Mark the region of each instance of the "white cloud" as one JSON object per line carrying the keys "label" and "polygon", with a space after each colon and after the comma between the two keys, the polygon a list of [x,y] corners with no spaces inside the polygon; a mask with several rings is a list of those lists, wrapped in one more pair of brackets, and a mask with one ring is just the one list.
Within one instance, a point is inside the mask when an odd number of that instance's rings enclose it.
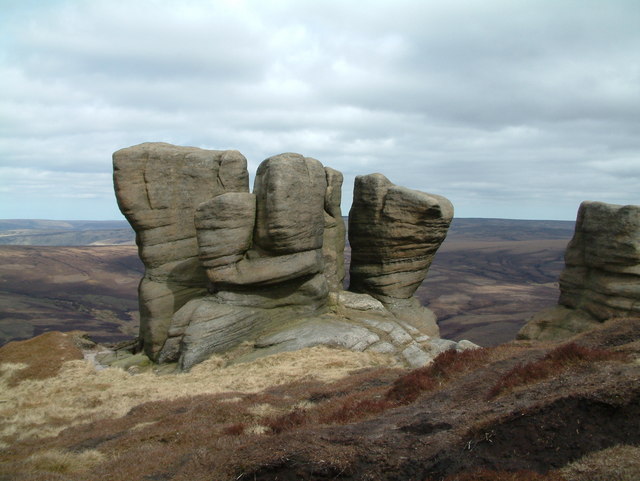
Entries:
{"label": "white cloud", "polygon": [[[236,147],[248,157],[252,170],[264,158],[288,150],[315,157],[345,173],[344,206],[348,209],[354,175],[380,171],[396,183],[449,196],[459,216],[573,218],[579,202],[585,198],[621,203],[639,203],[637,184],[640,161],[640,68],[638,64],[640,10],[631,1],[567,1],[561,2],[372,0],[366,5],[345,1],[139,0],[54,0],[47,2],[3,0],[3,15],[0,19],[0,152],[4,217],[113,217],[118,215],[110,184],[111,152],[144,141],[161,141],[219,149]],[[93,199],[83,211],[67,199],[86,195]]]}

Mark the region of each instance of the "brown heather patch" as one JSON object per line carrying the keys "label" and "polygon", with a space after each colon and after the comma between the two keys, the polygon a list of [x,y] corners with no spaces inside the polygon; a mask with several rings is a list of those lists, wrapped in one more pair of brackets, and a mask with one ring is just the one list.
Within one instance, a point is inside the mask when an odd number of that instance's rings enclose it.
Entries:
{"label": "brown heather patch", "polygon": [[[46,398],[58,409],[65,407],[52,397],[66,395],[65,391],[89,385],[86,395],[98,389],[103,405],[93,414],[85,412],[83,423],[59,432],[71,423],[67,413],[60,417],[57,437],[35,438],[48,429],[50,420],[33,426],[33,433],[20,439],[22,418],[16,417],[14,434],[5,437],[5,449],[0,451],[1,481],[85,481],[89,479],[180,481],[306,479],[406,479],[425,481],[428,473],[440,481],[592,481],[597,478],[570,476],[564,470],[541,474],[526,470],[560,469],[570,459],[603,465],[608,456],[621,462],[637,454],[637,450],[580,459],[584,455],[620,442],[637,443],[637,363],[595,363],[592,368],[581,367],[552,387],[542,384],[496,403],[485,402],[486,390],[504,373],[518,363],[536,362],[548,353],[551,358],[574,359],[575,350],[557,351],[548,344],[513,343],[477,352],[447,353],[431,366],[410,372],[376,365],[376,360],[352,362],[351,353],[334,350],[299,352],[258,365],[220,367],[220,362],[202,366],[202,371],[172,376],[132,376],[118,369],[93,379],[88,370],[78,370],[78,381],[58,384],[56,390],[48,390],[54,379],[25,381],[6,392],[13,393],[28,386],[34,412],[38,413],[40,398]],[[84,472],[73,468],[63,474],[52,464],[34,462],[45,453],[98,453],[104,457],[89,462]],[[404,397],[396,401],[388,396],[402,380],[410,386],[430,378],[436,387],[418,391],[419,404],[409,405]],[[104,403],[111,408],[121,403],[128,407],[122,414],[106,416]],[[81,365],[76,360],[65,367],[58,378]],[[329,375],[317,376],[314,369],[335,370]],[[32,411],[26,405],[19,405],[21,415]],[[616,471],[601,478],[614,480]],[[416,371],[422,374],[412,381],[410,375]],[[126,390],[115,389],[124,383]]]}
{"label": "brown heather patch", "polygon": [[307,413],[305,410],[295,408],[294,410],[282,415],[270,419],[265,422],[266,426],[270,429],[272,433],[278,434],[306,424],[308,422]]}
{"label": "brown heather patch", "polygon": [[371,417],[398,404],[384,400],[384,393],[403,370],[387,368],[368,368],[332,383],[300,382],[281,386],[269,390],[261,395],[253,395],[251,399],[265,403],[256,405],[267,414],[277,405],[281,407],[279,414],[265,416],[259,423],[267,427],[270,434],[278,434],[302,427],[331,424],[344,424]]}
{"label": "brown heather patch", "polygon": [[[73,360],[83,359],[83,353],[76,345],[74,341],[75,333],[64,333],[55,331],[46,333],[28,340],[10,342],[0,348],[0,374],[7,378],[8,387],[12,387],[27,379],[44,379],[56,376],[65,362]],[[24,368],[16,371],[7,376],[1,364],[26,364]]]}
{"label": "brown heather patch", "polygon": [[400,404],[408,404],[416,400],[423,391],[431,391],[439,388],[457,375],[477,368],[487,363],[489,356],[489,349],[475,349],[459,352],[452,350],[446,351],[437,356],[431,364],[414,370],[396,380],[386,395],[387,401],[394,401]]}
{"label": "brown heather patch", "polygon": [[228,425],[222,429],[222,433],[225,435],[230,435],[237,436],[245,433],[246,426],[244,423],[236,423]]}
{"label": "brown heather patch", "polygon": [[379,397],[374,398],[368,397],[364,399],[356,395],[352,395],[341,401],[337,406],[333,406],[332,409],[325,409],[325,413],[320,418],[321,424],[345,424],[371,417],[379,414],[387,410],[398,406],[398,403]]}
{"label": "brown heather patch", "polygon": [[[279,415],[266,418],[262,423],[269,428],[271,433],[278,434],[302,427],[320,425],[347,424],[374,417],[385,411],[413,402],[422,392],[437,390],[457,376],[486,364],[492,351],[487,349],[477,349],[460,352],[452,350],[439,354],[430,365],[416,369],[398,378],[398,372],[387,373],[386,383],[380,371],[376,372],[377,378],[372,378],[372,372],[362,373],[361,377],[352,376],[340,387],[340,382],[310,392],[308,399],[311,403],[303,408],[297,407]],[[308,385],[304,388],[310,389]]]}
{"label": "brown heather patch", "polygon": [[619,360],[624,360],[627,356],[621,353],[608,350],[582,346],[572,342],[560,346],[550,351],[541,359],[524,364],[519,364],[507,372],[496,382],[487,395],[487,399],[492,399],[519,386],[525,385],[556,376],[574,366],[585,363]]}

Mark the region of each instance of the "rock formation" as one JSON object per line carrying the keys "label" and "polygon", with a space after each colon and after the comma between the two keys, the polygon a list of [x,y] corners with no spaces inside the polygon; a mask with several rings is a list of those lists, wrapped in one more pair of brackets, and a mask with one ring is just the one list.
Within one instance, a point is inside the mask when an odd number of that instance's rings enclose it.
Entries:
{"label": "rock formation", "polygon": [[141,324],[141,337],[147,354],[154,359],[165,340],[172,315],[189,300],[203,296],[207,291],[207,276],[198,258],[199,252],[194,223],[194,212],[201,203],[226,192],[248,192],[248,173],[244,156],[236,151],[217,151],[175,146],[163,143],[144,143],[114,152],[113,159],[115,192],[120,209],[135,231],[139,254],[145,266],[145,274],[139,286],[139,297]]}
{"label": "rock formation", "polygon": [[628,205],[624,206],[585,201],[581,205],[578,213],[574,235],[565,252],[565,268],[560,277],[560,294],[558,306],[536,314],[520,332],[518,337],[524,339],[555,339],[564,338],[588,329],[601,322],[617,317],[640,316],[640,206]]}
{"label": "rock formation", "polygon": [[350,234],[354,263],[351,270],[353,292],[343,292],[345,227],[340,208],[342,175],[314,159],[291,153],[270,157],[260,164],[255,179],[253,193],[249,193],[245,158],[237,151],[214,151],[149,143],[117,151],[114,155],[114,179],[119,206],[135,230],[146,273],[140,285],[141,336],[147,355],[157,362],[178,361],[183,370],[215,353],[229,352],[247,340],[254,346],[238,360],[245,360],[275,352],[323,344],[391,353],[411,366],[423,365],[443,349],[466,348],[470,345],[437,339],[438,330],[433,313],[419,305],[413,294],[422,281],[438,247],[444,239],[452,214],[451,204],[443,198],[395,186],[379,173],[357,178],[356,195],[351,211]]}
{"label": "rock formation", "polygon": [[350,291],[369,294],[379,300],[392,312],[410,322],[419,323],[421,328],[431,335],[438,335],[438,330],[434,316],[430,311],[424,310],[412,296],[423,281],[438,248],[444,240],[453,216],[453,206],[446,198],[394,185],[381,173],[356,177],[353,204],[349,216],[349,241],[352,249],[350,272]]}

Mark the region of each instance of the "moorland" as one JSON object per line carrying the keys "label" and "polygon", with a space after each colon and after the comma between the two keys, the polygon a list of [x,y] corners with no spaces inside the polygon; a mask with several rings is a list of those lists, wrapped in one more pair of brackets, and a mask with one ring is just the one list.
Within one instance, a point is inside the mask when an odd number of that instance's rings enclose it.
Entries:
{"label": "moorland", "polygon": [[[0,321],[0,344],[16,339],[24,339],[52,330],[84,330],[101,342],[116,342],[134,336],[138,329],[137,310],[137,285],[144,269],[137,256],[133,233],[125,221],[104,222],[90,221],[0,221],[0,238],[20,245],[0,245],[0,300],[3,306]],[[438,315],[442,337],[458,340],[465,338],[486,347],[513,339],[519,329],[533,313],[555,304],[558,295],[557,280],[563,265],[564,250],[573,232],[574,222],[558,221],[530,221],[495,219],[454,219],[447,238],[438,252],[426,279],[415,294]],[[344,255],[349,260],[349,248]]]}
{"label": "moorland", "polygon": [[4,342],[27,337],[0,347],[0,481],[167,480],[265,480],[576,481],[640,479],[640,319],[626,318],[607,321],[598,328],[561,342],[512,341],[515,333],[531,313],[555,304],[564,249],[574,227],[571,222],[457,219],[417,295],[438,314],[443,337],[472,339],[485,348],[443,352],[428,366],[409,371],[385,355],[315,347],[236,364],[231,357],[214,357],[181,374],[164,374],[158,369],[108,367],[95,362],[111,342],[133,338],[137,330],[136,286],[143,270],[134,245],[9,245],[0,247],[0,297],[4,307],[0,327]]}

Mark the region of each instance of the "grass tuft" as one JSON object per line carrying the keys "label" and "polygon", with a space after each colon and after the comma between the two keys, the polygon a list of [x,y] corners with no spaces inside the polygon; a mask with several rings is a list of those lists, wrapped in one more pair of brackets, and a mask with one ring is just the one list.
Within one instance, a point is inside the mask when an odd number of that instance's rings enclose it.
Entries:
{"label": "grass tuft", "polygon": [[65,474],[82,472],[103,461],[106,457],[97,450],[88,450],[80,452],[73,452],[56,449],[51,449],[39,452],[32,455],[27,459],[25,463],[30,471],[56,473]]}
{"label": "grass tuft", "polygon": [[604,450],[591,453],[584,457],[569,464],[560,470],[560,473],[569,481],[613,480],[618,481],[636,481],[640,479],[640,447],[629,445],[618,445]]}

